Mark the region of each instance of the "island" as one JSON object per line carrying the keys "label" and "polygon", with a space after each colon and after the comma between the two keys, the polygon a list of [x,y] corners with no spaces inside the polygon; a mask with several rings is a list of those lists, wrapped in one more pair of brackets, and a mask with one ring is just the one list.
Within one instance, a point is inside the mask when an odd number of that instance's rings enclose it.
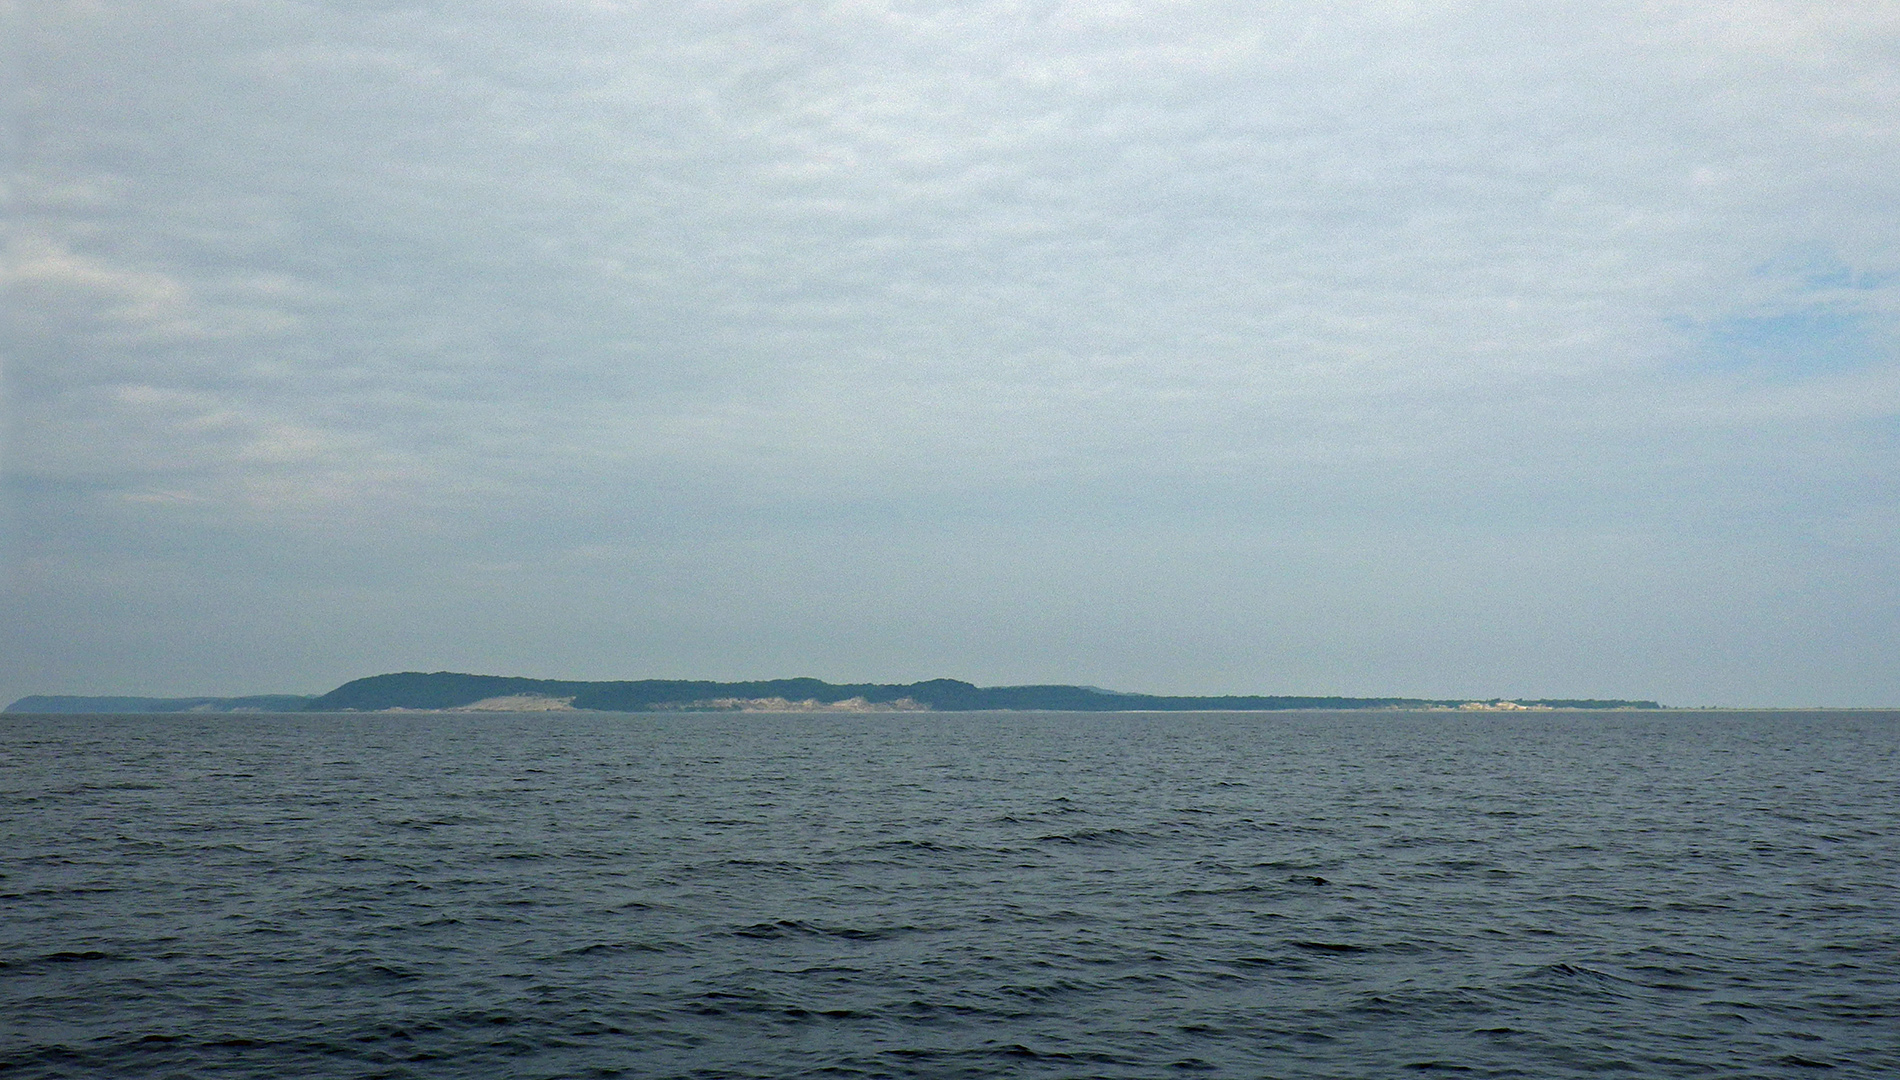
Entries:
{"label": "island", "polygon": [[814,678],[729,682],[686,680],[575,681],[446,672],[400,672],[355,679],[319,696],[257,695],[242,697],[142,698],[32,695],[13,702],[5,713],[366,712],[417,711],[779,712],[1012,711],[1133,712],[1443,709],[1502,711],[1569,709],[1661,709],[1655,701],[1607,699],[1432,699],[1393,697],[1250,695],[1188,696],[1140,694],[1073,685],[979,686],[950,678],[906,684],[833,684]]}

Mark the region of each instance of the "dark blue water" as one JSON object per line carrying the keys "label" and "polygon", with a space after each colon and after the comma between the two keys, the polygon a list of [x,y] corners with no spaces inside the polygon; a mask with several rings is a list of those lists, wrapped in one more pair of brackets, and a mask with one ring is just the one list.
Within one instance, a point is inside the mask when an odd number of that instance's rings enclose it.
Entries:
{"label": "dark blue water", "polygon": [[1159,1077],[1367,1077],[1457,1071],[1474,1076],[1900,1076],[1900,714],[1363,714],[1192,715],[0,717],[0,1071],[9,1077]]}

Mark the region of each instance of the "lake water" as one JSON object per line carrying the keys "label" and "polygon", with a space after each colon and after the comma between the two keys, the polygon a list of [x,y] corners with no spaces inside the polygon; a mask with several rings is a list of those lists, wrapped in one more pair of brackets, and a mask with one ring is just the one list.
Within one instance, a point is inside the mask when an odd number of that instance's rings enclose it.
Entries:
{"label": "lake water", "polygon": [[1368,1077],[1456,1071],[1467,1076],[1900,1076],[1900,713],[1481,715],[1383,712],[1338,714],[471,715],[0,717],[0,1069],[8,1077]]}

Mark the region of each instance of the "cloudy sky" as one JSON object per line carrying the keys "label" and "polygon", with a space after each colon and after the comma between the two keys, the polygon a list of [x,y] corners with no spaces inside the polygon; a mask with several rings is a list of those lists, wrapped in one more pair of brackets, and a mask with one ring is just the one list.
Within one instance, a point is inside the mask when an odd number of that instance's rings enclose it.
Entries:
{"label": "cloudy sky", "polygon": [[810,2],[44,0],[8,7],[4,419],[0,694],[315,692],[381,670],[449,669],[575,678],[815,676],[850,681],[1078,682],[1157,692],[1653,697],[1673,704],[1900,705],[1900,4],[1880,2],[1019,0]]}

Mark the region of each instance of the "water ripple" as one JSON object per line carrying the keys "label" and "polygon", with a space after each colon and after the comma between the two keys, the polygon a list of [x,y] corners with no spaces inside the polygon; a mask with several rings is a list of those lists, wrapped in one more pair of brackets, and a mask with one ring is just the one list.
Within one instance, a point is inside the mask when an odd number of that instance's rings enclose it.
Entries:
{"label": "water ripple", "polygon": [[1900,953],[1892,947],[1900,909],[1900,718],[1892,713],[1494,716],[1382,713],[1333,715],[451,716],[0,718],[8,755],[0,786],[0,1071],[11,1077],[1050,1077],[1471,1075],[1476,1077],[1900,1075]]}

